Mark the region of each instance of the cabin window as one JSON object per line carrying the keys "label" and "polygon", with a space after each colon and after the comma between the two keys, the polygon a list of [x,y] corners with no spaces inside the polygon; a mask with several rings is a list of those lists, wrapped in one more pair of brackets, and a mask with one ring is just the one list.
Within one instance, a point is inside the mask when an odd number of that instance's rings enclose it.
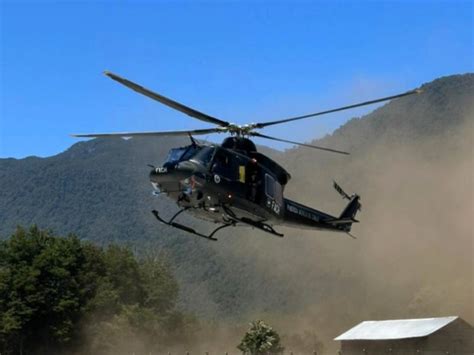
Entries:
{"label": "cabin window", "polygon": [[265,174],[265,191],[267,196],[273,198],[274,198],[275,194],[275,180],[269,174]]}
{"label": "cabin window", "polygon": [[265,174],[265,191],[266,195],[274,200],[279,203],[281,203],[283,198],[282,191],[282,187],[271,175],[267,174]]}

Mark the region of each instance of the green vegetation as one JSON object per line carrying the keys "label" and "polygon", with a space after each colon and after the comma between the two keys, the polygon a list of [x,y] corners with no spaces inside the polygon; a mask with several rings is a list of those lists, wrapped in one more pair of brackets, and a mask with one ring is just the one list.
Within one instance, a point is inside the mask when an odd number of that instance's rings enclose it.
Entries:
{"label": "green vegetation", "polygon": [[246,355],[258,355],[281,354],[284,349],[280,343],[280,336],[274,329],[266,324],[262,320],[258,320],[251,323],[241,342],[237,347],[240,350]]}
{"label": "green vegetation", "polygon": [[136,351],[165,346],[187,341],[184,334],[189,334],[187,327],[193,323],[176,309],[178,286],[166,263],[161,258],[153,257],[137,260],[128,248],[112,245],[105,249],[80,241],[76,236],[58,237],[34,226],[27,230],[19,227],[9,240],[0,242],[0,354],[32,353],[39,354],[69,353],[76,351],[88,353],[126,353],[129,347]]}

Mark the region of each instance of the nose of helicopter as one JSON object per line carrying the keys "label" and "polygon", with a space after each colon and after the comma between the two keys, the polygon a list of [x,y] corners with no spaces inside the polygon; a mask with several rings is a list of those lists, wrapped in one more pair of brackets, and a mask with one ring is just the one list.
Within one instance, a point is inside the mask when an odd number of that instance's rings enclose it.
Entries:
{"label": "nose of helicopter", "polygon": [[177,164],[165,164],[161,167],[158,167],[151,170],[149,176],[152,184],[157,184],[161,189],[165,189],[167,184],[175,184],[184,179],[188,178],[194,171],[194,164],[188,161],[184,161]]}

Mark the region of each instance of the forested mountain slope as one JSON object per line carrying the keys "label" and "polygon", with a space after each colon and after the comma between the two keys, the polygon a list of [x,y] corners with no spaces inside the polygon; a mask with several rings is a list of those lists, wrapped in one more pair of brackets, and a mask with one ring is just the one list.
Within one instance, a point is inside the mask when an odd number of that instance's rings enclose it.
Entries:
{"label": "forested mountain slope", "polygon": [[[313,207],[338,213],[344,204],[332,189],[332,179],[336,179],[348,192],[357,191],[362,197],[361,223],[352,229],[359,238],[355,241],[341,235],[285,229],[285,238],[279,239],[257,232],[241,234],[236,230],[221,236],[219,242],[213,243],[195,238],[156,223],[149,210],[158,207],[175,210],[174,202],[151,196],[147,164],[159,164],[170,147],[186,143],[175,139],[92,140],[75,144],[65,152],[49,158],[0,159],[0,236],[7,237],[17,224],[28,225],[34,223],[61,233],[72,233],[100,244],[117,241],[131,244],[138,251],[168,253],[181,285],[182,306],[204,317],[223,319],[244,319],[266,315],[285,326],[318,328],[329,337],[341,328],[366,318],[458,314],[473,322],[472,293],[472,173],[474,74],[466,74],[441,78],[423,86],[424,93],[393,101],[362,118],[354,118],[330,135],[313,143],[351,151],[350,157],[337,156],[300,148],[274,154],[293,177],[287,188],[287,195]],[[187,217],[189,223],[205,228],[205,224]]]}

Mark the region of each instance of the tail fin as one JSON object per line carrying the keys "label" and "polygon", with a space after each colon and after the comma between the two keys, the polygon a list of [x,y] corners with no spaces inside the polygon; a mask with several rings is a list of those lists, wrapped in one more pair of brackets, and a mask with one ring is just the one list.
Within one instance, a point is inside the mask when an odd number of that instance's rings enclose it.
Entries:
{"label": "tail fin", "polygon": [[360,198],[361,197],[356,194],[355,194],[350,197],[350,200],[348,204],[342,212],[339,218],[340,219],[354,220],[355,222],[354,218],[358,211],[361,209]]}

